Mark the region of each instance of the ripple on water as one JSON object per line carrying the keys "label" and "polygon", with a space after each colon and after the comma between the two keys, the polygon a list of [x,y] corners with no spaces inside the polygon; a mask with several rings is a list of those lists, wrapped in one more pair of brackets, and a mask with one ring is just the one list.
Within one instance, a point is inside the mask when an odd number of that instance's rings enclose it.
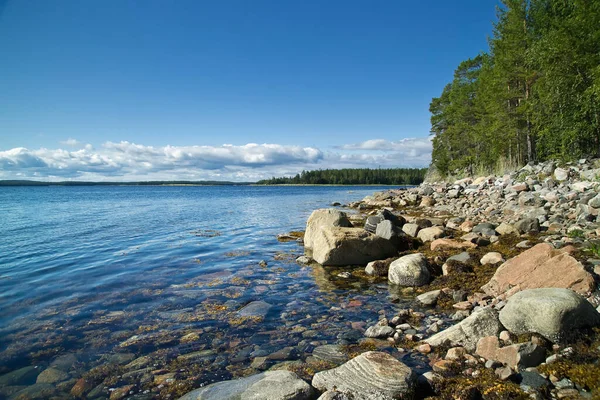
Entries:
{"label": "ripple on water", "polygon": [[[40,371],[66,357],[75,361],[64,368],[67,384],[54,384],[55,394],[68,393],[77,379],[84,377],[90,385],[85,391],[103,391],[105,387],[132,385],[137,390],[149,390],[156,398],[220,379],[244,375],[281,362],[304,375],[313,348],[321,344],[345,343],[345,337],[353,337],[353,325],[377,322],[380,310],[390,314],[401,304],[391,304],[387,286],[354,278],[342,279],[321,266],[300,266],[293,261],[303,250],[296,242],[279,243],[275,235],[303,228],[309,213],[316,208],[326,207],[333,201],[348,202],[372,193],[376,188],[330,187],[68,187],[60,188],[0,188],[0,208],[7,217],[2,228],[10,238],[0,244],[0,375],[36,364]],[[263,315],[242,315],[237,312],[249,303],[259,301],[269,303],[269,311]],[[139,365],[149,365],[164,375],[153,375]],[[167,379],[175,379],[180,385],[159,384]],[[260,366],[252,361],[259,357],[267,357]],[[309,366],[314,370],[323,364]]]}

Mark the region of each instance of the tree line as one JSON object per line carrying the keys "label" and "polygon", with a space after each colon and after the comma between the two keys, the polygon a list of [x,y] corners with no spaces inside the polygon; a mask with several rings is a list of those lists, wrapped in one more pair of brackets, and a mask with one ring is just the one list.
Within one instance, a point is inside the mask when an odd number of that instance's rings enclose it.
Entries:
{"label": "tree line", "polygon": [[501,165],[516,166],[533,161],[552,159],[570,160],[588,156],[600,156],[600,0],[501,0],[488,51],[460,63],[454,73],[454,78],[443,90],[441,96],[433,99],[430,106],[433,141],[432,165],[443,176],[460,172],[494,171]]}
{"label": "tree line", "polygon": [[357,169],[331,169],[307,171],[303,171],[293,177],[274,177],[269,179],[258,181],[257,184],[337,184],[343,185],[366,184],[399,185],[417,185],[423,182],[427,169],[407,168],[373,169],[363,168]]}

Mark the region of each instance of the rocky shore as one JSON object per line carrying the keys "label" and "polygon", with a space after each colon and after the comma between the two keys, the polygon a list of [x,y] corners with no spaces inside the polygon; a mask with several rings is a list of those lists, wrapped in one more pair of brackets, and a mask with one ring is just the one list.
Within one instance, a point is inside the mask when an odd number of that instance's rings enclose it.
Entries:
{"label": "rocky shore", "polygon": [[[301,377],[290,371],[268,371],[240,379],[215,383],[186,394],[183,399],[388,399],[437,398],[447,399],[600,398],[600,295],[598,288],[600,269],[600,163],[596,160],[581,160],[575,163],[558,166],[552,162],[527,166],[509,175],[470,178],[450,183],[426,183],[412,189],[381,192],[347,206],[359,213],[350,213],[334,208],[314,211],[308,220],[304,237],[305,255],[297,259],[299,263],[342,268],[362,264],[365,278],[380,277],[401,294],[414,297],[414,308],[398,308],[390,315],[381,314],[378,322],[362,329],[362,338],[353,346],[332,344],[316,347],[312,353],[313,372]],[[421,357],[428,367],[418,371],[402,362],[412,357]]]}

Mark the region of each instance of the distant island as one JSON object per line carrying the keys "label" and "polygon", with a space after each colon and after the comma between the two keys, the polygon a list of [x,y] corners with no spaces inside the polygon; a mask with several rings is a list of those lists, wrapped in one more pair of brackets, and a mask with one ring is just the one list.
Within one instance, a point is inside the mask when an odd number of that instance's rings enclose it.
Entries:
{"label": "distant island", "polygon": [[26,180],[0,180],[0,186],[213,186],[218,185],[222,186],[227,185],[248,185],[252,182],[211,181],[151,181],[129,182],[100,182],[78,181],[71,181],[49,182]]}
{"label": "distant island", "polygon": [[361,168],[359,169],[331,169],[308,171],[303,171],[293,177],[274,177],[270,179],[261,180],[256,184],[267,185],[294,184],[307,184],[311,185],[326,184],[349,185],[367,185],[371,184],[390,185],[417,185],[423,182],[428,168],[400,168],[378,169]]}

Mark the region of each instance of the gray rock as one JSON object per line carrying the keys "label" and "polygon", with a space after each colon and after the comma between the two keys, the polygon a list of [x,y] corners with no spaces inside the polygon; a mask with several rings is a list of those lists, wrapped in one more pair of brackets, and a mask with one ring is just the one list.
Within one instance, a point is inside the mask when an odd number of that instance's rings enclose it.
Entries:
{"label": "gray rock", "polygon": [[338,392],[339,391],[329,391],[329,390],[325,392],[317,399],[320,400],[352,400],[352,398],[347,396],[346,394]]}
{"label": "gray rock", "polygon": [[425,242],[429,242],[439,238],[445,236],[444,230],[440,227],[435,226],[428,228],[422,229],[418,232],[417,236],[421,241]]}
{"label": "gray rock", "polygon": [[391,260],[378,260],[369,262],[365,268],[365,273],[369,275],[376,276],[387,276],[388,274],[389,267],[392,261]]}
{"label": "gray rock", "polygon": [[405,223],[402,228],[403,232],[412,237],[417,237],[417,235],[420,229],[419,225],[418,225],[414,223]]}
{"label": "gray rock", "polygon": [[[494,224],[490,223],[481,223],[472,228],[472,232],[476,233],[480,233],[485,235],[488,236],[495,234],[495,230],[496,226]],[[492,231],[494,232],[490,234],[491,230]]]}
{"label": "gray rock", "polygon": [[313,245],[312,256],[315,261],[323,265],[335,265],[339,266],[348,265],[364,265],[371,261],[385,259],[397,255],[397,247],[390,241],[370,233],[360,228],[325,227],[315,234],[313,238]]}
{"label": "gray rock", "polygon": [[454,261],[459,262],[464,264],[469,262],[471,258],[468,252],[461,252],[461,253],[454,255],[448,258],[447,261]]}
{"label": "gray rock", "polygon": [[540,375],[539,373],[531,371],[521,371],[519,375],[520,381],[520,388],[526,392],[530,392],[544,389],[549,387],[550,383],[547,379]]}
{"label": "gray rock", "polygon": [[480,338],[497,335],[502,329],[497,312],[490,307],[486,307],[474,312],[468,317],[463,320],[459,323],[448,328],[432,336],[424,341],[432,346],[436,347],[448,342],[453,346],[460,346],[464,347],[469,351],[474,351]]}
{"label": "gray rock", "polygon": [[389,400],[403,398],[409,399],[413,397],[416,384],[416,374],[407,366],[388,354],[381,352],[366,352],[338,367],[331,370],[319,372],[313,376],[312,385],[320,391],[333,390],[347,394],[355,400]]}
{"label": "gray rock", "polygon": [[556,180],[561,182],[567,180],[569,177],[569,169],[557,168],[554,170],[554,176]]}
{"label": "gray rock", "polygon": [[47,368],[39,374],[37,378],[36,383],[44,383],[53,384],[67,380],[70,375],[65,372],[55,368]]}
{"label": "gray rock", "polygon": [[341,364],[349,360],[348,352],[344,352],[342,346],[338,345],[329,344],[327,345],[323,345],[313,348],[312,356],[318,359],[335,364]]}
{"label": "gray rock", "polygon": [[373,338],[385,338],[390,337],[394,334],[395,330],[391,327],[386,325],[381,325],[377,324],[370,327],[366,330],[365,335],[366,337]]}
{"label": "gray rock", "polygon": [[514,226],[505,222],[502,222],[499,226],[495,228],[495,230],[498,234],[503,235],[512,234],[517,232]]}
{"label": "gray rock", "polygon": [[379,237],[389,240],[398,250],[403,251],[409,249],[409,242],[406,236],[399,227],[393,224],[393,222],[389,220],[384,220],[378,224],[375,233]]}
{"label": "gray rock", "polygon": [[587,203],[590,207],[597,208],[595,209],[600,208],[600,194],[597,195],[588,201],[590,202]]}
{"label": "gray rock", "polygon": [[238,311],[237,314],[241,317],[257,317],[264,318],[268,313],[272,306],[272,305],[266,302],[262,301],[253,301]]}
{"label": "gray rock", "polygon": [[481,258],[480,263],[483,265],[500,263],[505,261],[503,258],[501,253],[497,252],[490,252],[486,254]]}
{"label": "gray rock", "polygon": [[316,234],[321,231],[322,228],[327,227],[352,227],[352,225],[345,213],[335,209],[320,209],[312,212],[308,219],[304,239],[304,244],[306,249],[312,249],[314,245],[314,239]]}
{"label": "gray rock", "polygon": [[313,398],[314,392],[311,386],[297,376],[295,373],[283,370],[278,370],[274,371],[269,371],[244,378],[215,383],[188,393],[179,399],[183,400],[308,400]]}
{"label": "gray rock", "polygon": [[510,297],[506,305],[500,312],[500,321],[512,334],[537,333],[555,343],[565,338],[566,334],[583,327],[592,327],[600,325],[600,315],[588,301],[578,294],[568,289],[556,288],[541,288],[524,290]]}
{"label": "gray rock", "polygon": [[24,367],[0,376],[0,386],[16,386],[27,385],[35,383],[36,378],[41,371],[42,370],[33,366],[27,366],[29,367]]}
{"label": "gray rock", "polygon": [[527,218],[521,220],[517,222],[514,226],[517,231],[522,234],[525,233],[536,233],[540,231],[540,227],[539,222],[537,218]]}
{"label": "gray rock", "polygon": [[428,284],[430,279],[430,274],[427,268],[427,260],[421,253],[416,253],[401,257],[390,264],[388,275],[388,279],[391,283],[403,286],[422,286]]}
{"label": "gray rock", "polygon": [[441,290],[434,290],[422,294],[416,297],[417,301],[426,306],[431,306],[435,305],[441,293]]}

